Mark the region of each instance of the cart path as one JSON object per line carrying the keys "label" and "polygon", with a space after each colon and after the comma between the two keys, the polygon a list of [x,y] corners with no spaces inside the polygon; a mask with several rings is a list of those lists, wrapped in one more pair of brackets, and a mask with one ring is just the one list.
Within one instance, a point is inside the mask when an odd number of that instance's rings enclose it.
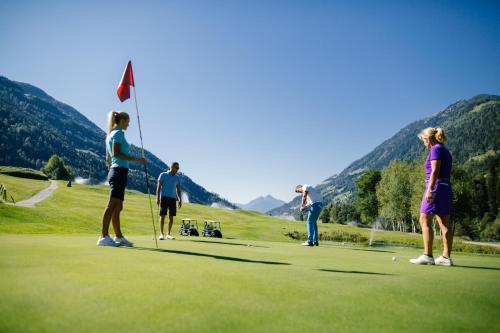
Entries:
{"label": "cart path", "polygon": [[14,205],[28,208],[34,208],[36,204],[48,198],[58,187],[58,183],[54,180],[50,180],[51,183],[48,188],[45,189],[41,191],[32,197],[28,199],[21,201],[15,203]]}
{"label": "cart path", "polygon": [[479,245],[485,246],[489,246],[496,247],[500,248],[500,242],[484,242],[468,241],[464,241],[464,243]]}

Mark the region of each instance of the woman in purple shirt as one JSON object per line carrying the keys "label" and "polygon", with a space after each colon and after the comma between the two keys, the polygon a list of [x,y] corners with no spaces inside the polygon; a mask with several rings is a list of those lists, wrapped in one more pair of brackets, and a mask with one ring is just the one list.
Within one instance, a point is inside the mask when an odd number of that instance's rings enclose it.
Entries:
{"label": "woman in purple shirt", "polygon": [[[420,224],[422,229],[422,233],[424,246],[424,253],[416,259],[409,259],[412,264],[419,264],[452,266],[453,262],[450,255],[453,239],[453,230],[450,220],[450,216],[452,212],[452,188],[450,179],[452,164],[452,157],[449,151],[443,144],[446,138],[443,129],[439,128],[427,128],[420,133],[419,137],[430,151],[425,163],[426,175],[426,185],[420,209]],[[435,216],[440,228],[443,244],[443,255],[434,260],[432,252],[432,247],[434,238],[434,234],[431,224]]]}

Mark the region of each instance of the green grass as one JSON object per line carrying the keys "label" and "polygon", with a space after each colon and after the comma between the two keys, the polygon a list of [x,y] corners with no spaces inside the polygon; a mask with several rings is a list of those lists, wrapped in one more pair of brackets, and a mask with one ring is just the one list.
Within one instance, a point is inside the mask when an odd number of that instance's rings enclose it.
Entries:
{"label": "green grass", "polygon": [[[302,247],[284,233],[305,230],[304,223],[285,221],[254,212],[230,211],[187,203],[180,211],[174,227],[176,232],[180,218],[196,218],[200,223],[205,219],[221,220],[224,239],[178,237],[176,241],[161,241],[159,251],[154,248],[149,204],[145,195],[134,191],[127,191],[122,221],[123,230],[136,244],[136,248],[102,248],[95,245],[100,229],[101,215],[107,200],[108,187],[75,185],[70,189],[62,181],[53,195],[32,209],[0,204],[0,332],[86,332],[95,330],[144,332],[159,331],[186,332],[358,332],[362,331],[379,332],[491,332],[500,330],[500,320],[497,314],[500,303],[500,256],[454,253],[455,267],[410,266],[408,259],[419,254],[418,249],[374,249],[323,241],[319,248]],[[346,226],[320,224],[320,231],[326,233],[336,232],[369,234],[369,230]],[[28,196],[32,188],[49,182],[31,180],[11,179],[21,195]],[[376,239],[419,239],[417,235],[377,231]]]}
{"label": "green grass", "polygon": [[[41,233],[46,234],[99,234],[102,214],[108,199],[109,189],[105,186],[87,186],[75,184],[72,188],[65,187],[65,181],[59,181],[59,187],[51,197],[37,205],[37,209],[30,209],[5,205],[0,205],[0,233],[25,234]],[[220,220],[222,225],[222,231],[225,238],[230,237],[272,240],[287,240],[282,228],[292,223],[255,212],[250,212],[239,210],[232,211],[193,204],[186,204],[178,211],[177,222],[183,218],[191,218],[198,219],[198,224],[201,229],[204,220]],[[127,190],[122,217],[123,230],[128,234],[152,235],[152,221],[147,196],[139,192]],[[154,205],[155,222],[157,219],[157,209]],[[37,184],[42,181],[29,180]]]}
{"label": "green grass", "polygon": [[5,174],[17,177],[33,179],[42,180],[48,180],[48,176],[46,175],[42,172],[41,171],[28,168],[17,167],[7,166],[0,166],[0,174]]}
{"label": "green grass", "polygon": [[[66,181],[59,181],[59,188],[51,197],[37,205],[36,210],[0,204],[0,233],[23,234],[99,234],[102,213],[107,202],[109,190],[107,186],[88,186],[75,184],[70,188],[66,187]],[[220,209],[194,204],[186,204],[178,212],[174,226],[176,232],[181,218],[193,218],[198,220],[198,224],[201,230],[204,220],[220,220],[224,238],[233,238],[276,241],[287,241],[294,242],[293,238],[304,239],[305,229],[304,223],[279,219],[256,212]],[[137,191],[127,191],[122,218],[123,229],[126,234],[145,235],[152,235],[152,221],[147,196]],[[350,241],[351,237],[366,245],[370,236],[370,229],[334,224],[320,224],[319,229],[322,239],[334,240],[340,235],[339,241]],[[0,174],[0,182],[4,182],[8,188],[14,189],[16,196],[24,199],[49,185],[47,181],[18,178]],[[421,235],[387,231],[376,231],[375,240],[378,244],[422,247]],[[455,238],[455,249],[460,252],[499,253],[500,249],[462,243],[460,239]],[[158,211],[153,201],[153,213],[156,222]],[[440,245],[437,241],[434,248],[438,249]]]}
{"label": "green grass", "polygon": [[4,174],[0,174],[0,184],[3,184],[7,190],[7,194],[9,201],[11,195],[16,202],[29,198],[50,185],[50,181],[36,180],[26,178],[22,178],[11,176]]}
{"label": "green grass", "polygon": [[[500,329],[498,310],[500,306],[500,264],[498,257],[471,255],[455,255],[458,267],[416,266],[408,264],[408,259],[417,253],[413,250],[373,250],[324,244],[318,248],[305,248],[292,243],[238,240],[209,240],[201,238],[179,238],[175,241],[161,241],[159,251],[154,249],[154,243],[149,236],[135,236],[137,249],[95,247],[96,236],[32,235],[1,235],[0,240],[0,298],[0,332],[88,332],[101,328],[111,332],[125,331],[138,332],[170,331],[175,332],[412,332],[494,332]],[[399,259],[393,263],[391,256]]]}

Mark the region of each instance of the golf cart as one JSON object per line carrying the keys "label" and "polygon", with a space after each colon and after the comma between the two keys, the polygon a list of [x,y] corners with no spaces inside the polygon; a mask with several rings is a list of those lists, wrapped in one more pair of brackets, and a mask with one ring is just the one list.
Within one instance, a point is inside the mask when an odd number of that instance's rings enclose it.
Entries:
{"label": "golf cart", "polygon": [[192,219],[182,219],[182,223],[180,226],[179,230],[179,234],[183,236],[199,236],[197,221],[198,220]]}
{"label": "golf cart", "polygon": [[207,220],[204,223],[204,227],[202,232],[202,236],[205,237],[209,237],[222,238],[222,234],[221,230],[220,223],[219,221]]}

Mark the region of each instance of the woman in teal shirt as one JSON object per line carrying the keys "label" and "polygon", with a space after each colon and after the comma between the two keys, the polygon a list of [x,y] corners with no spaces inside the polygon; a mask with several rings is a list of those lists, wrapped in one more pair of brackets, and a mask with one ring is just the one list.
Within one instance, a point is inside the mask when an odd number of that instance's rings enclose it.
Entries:
{"label": "woman in teal shirt", "polygon": [[[120,214],[123,207],[124,196],[127,180],[129,165],[129,160],[143,164],[147,163],[144,157],[135,157],[128,155],[129,151],[129,145],[125,138],[124,131],[129,127],[130,117],[126,112],[119,112],[111,111],[108,117],[108,134],[106,138],[106,158],[110,168],[108,175],[108,181],[111,189],[108,203],[105,209],[102,221],[102,232],[97,244],[100,246],[133,246],[133,243],[124,237],[121,231],[120,224]],[[109,235],[109,228],[110,222],[112,222],[116,237],[113,240]]]}

